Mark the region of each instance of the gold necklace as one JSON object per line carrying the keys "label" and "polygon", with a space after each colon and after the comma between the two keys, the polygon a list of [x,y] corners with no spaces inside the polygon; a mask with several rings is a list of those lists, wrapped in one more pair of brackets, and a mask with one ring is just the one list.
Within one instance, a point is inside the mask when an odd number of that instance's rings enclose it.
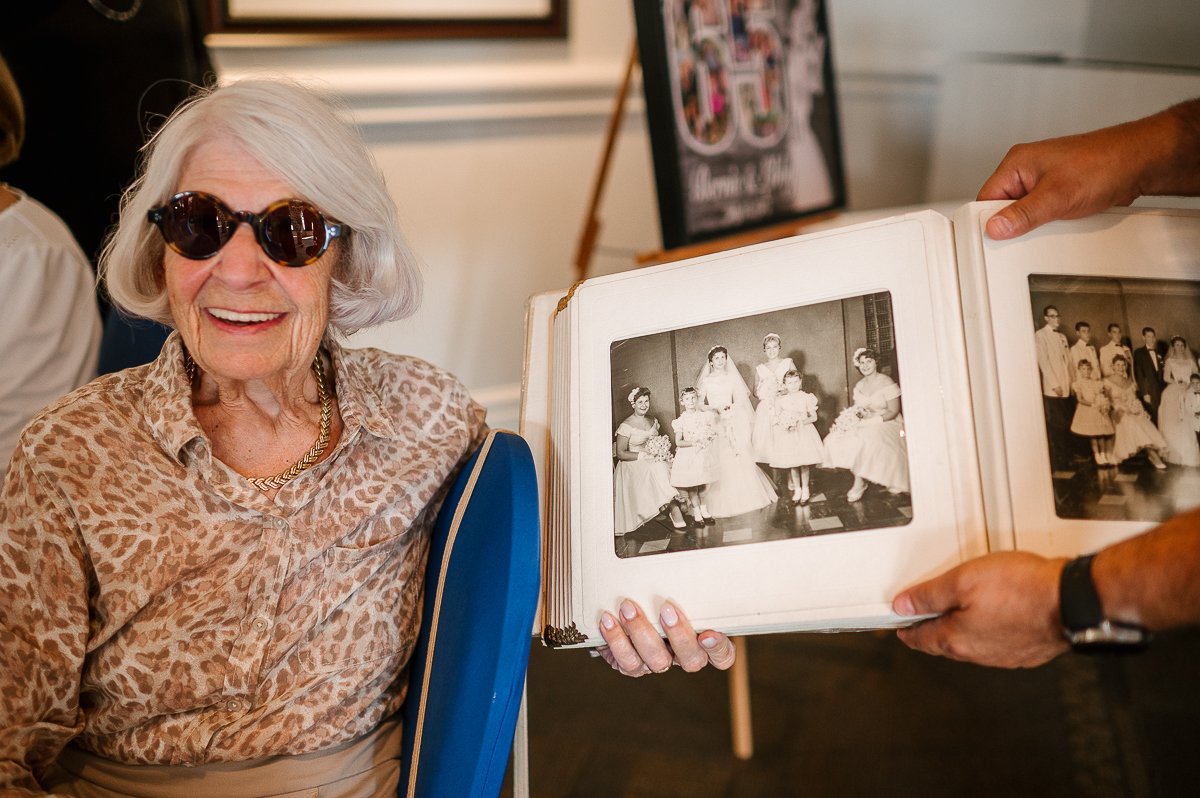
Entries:
{"label": "gold necklace", "polygon": [[[313,445],[303,457],[286,470],[270,477],[247,477],[248,482],[261,491],[268,491],[280,488],[317,462],[328,446],[331,431],[332,401],[326,385],[321,357],[319,350],[313,360],[312,369],[316,379],[321,408],[319,435]],[[185,370],[190,383],[194,380],[197,368],[194,361],[185,348],[184,353]]]}

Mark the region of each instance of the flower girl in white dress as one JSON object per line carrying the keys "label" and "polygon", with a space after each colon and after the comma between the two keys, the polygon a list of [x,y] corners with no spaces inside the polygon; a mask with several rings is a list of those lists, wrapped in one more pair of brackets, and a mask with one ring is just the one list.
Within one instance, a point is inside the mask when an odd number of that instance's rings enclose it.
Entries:
{"label": "flower girl in white dress", "polygon": [[705,502],[708,483],[716,480],[717,470],[714,443],[716,436],[714,413],[699,409],[700,393],[693,387],[687,387],[681,391],[679,399],[684,411],[671,423],[677,448],[671,470],[670,482],[672,486],[686,494],[690,510],[697,525],[713,524],[714,520]]}
{"label": "flower girl in white dress", "polygon": [[815,427],[819,402],[816,396],[802,390],[802,376],[794,369],[785,373],[783,381],[786,393],[776,399],[774,409],[774,439],[770,464],[772,468],[789,469],[787,487],[792,490],[792,499],[802,504],[810,499],[810,467],[824,462],[826,455],[820,436]]}

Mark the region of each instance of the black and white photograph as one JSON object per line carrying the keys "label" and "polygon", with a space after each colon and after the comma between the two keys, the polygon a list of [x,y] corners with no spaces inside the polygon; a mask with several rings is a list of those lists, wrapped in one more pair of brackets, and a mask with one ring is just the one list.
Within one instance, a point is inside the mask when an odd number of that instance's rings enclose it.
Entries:
{"label": "black and white photograph", "polygon": [[1062,518],[1159,522],[1200,504],[1200,367],[1195,346],[1200,340],[1200,284],[1189,281],[1030,275],[1029,288],[1048,449],[1057,515]]}
{"label": "black and white photograph", "polygon": [[664,245],[670,248],[843,206],[845,201],[826,9],[818,0],[636,0],[635,8]]}
{"label": "black and white photograph", "polygon": [[614,532],[617,557],[631,557],[903,525],[912,517],[908,455],[890,294],[884,292],[759,314],[616,341],[611,345]]}

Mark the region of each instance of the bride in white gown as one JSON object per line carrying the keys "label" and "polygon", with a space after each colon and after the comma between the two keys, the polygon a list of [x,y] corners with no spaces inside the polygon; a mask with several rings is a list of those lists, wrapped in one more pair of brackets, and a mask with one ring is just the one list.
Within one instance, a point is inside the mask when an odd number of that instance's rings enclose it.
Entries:
{"label": "bride in white gown", "polygon": [[752,418],[753,414],[748,387],[722,345],[711,348],[696,383],[696,387],[705,405],[716,411],[719,417],[716,451],[718,475],[716,481],[709,485],[707,496],[708,508],[713,517],[730,517],[755,510],[774,502],[777,495],[771,482],[756,465],[751,439]]}
{"label": "bride in white gown", "polygon": [[1167,445],[1165,460],[1169,463],[1187,466],[1200,466],[1200,449],[1192,424],[1192,418],[1186,407],[1185,401],[1190,377],[1197,367],[1197,362],[1184,338],[1176,336],[1171,339],[1170,349],[1163,363],[1162,376],[1166,386],[1162,390],[1158,412],[1158,427]]}

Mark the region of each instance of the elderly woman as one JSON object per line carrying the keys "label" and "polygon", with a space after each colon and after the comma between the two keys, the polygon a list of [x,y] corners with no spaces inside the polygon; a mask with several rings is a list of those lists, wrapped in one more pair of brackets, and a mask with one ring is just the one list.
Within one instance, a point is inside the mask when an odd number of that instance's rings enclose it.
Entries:
{"label": "elderly woman", "polygon": [[0,683],[0,786],[85,792],[97,785],[116,794],[175,794],[251,795],[332,784],[335,794],[355,794],[345,778],[378,785],[396,781],[399,726],[392,717],[405,698],[404,672],[415,641],[428,530],[448,479],[484,432],[484,412],[451,375],[413,358],[339,347],[338,336],[407,315],[417,304],[420,283],[396,222],[395,207],[361,140],[328,103],[296,85],[249,81],[205,94],[178,111],[149,144],[143,173],[129,190],[101,266],[115,306],[175,327],[156,362],[100,379],[48,407],[26,428],[13,458],[0,507]]}
{"label": "elderly woman", "polygon": [[[396,209],[359,135],[339,120],[339,109],[299,85],[247,80],[204,94],[175,113],[149,144],[143,172],[123,201],[120,222],[103,255],[103,276],[116,306],[175,327],[156,362],[99,379],[48,407],[26,427],[10,465],[0,511],[0,788],[73,794],[258,796],[303,791],[338,796],[394,795],[398,774],[399,720],[408,660],[415,641],[429,528],[450,477],[484,432],[483,411],[452,376],[415,358],[340,347],[340,335],[404,316],[416,306],[419,282],[396,222]],[[608,658],[628,673],[646,672],[672,653],[643,618],[623,615]],[[733,655],[726,637],[682,633],[683,619],[669,637],[676,657],[695,667]]]}

